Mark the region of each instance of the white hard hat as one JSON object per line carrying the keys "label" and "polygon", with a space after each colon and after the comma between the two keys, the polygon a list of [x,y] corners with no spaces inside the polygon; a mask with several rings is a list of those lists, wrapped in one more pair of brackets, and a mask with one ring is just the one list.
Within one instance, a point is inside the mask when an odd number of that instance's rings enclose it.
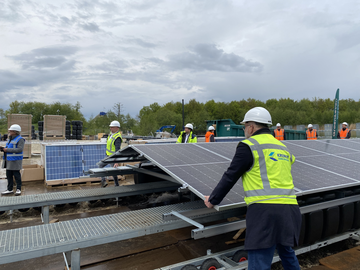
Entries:
{"label": "white hard hat", "polygon": [[14,124],[10,126],[8,130],[21,132],[21,128],[20,125],[16,124]]}
{"label": "white hard hat", "polygon": [[269,125],[272,125],[272,119],[270,114],[269,111],[262,107],[257,107],[250,109],[245,115],[244,119],[241,123],[241,124],[245,124],[247,122],[252,121],[258,123]]}
{"label": "white hard hat", "polygon": [[211,125],[208,129],[210,132],[210,130],[214,130],[216,129],[212,126]]}
{"label": "white hard hat", "polygon": [[120,123],[119,122],[115,120],[116,121],[112,121],[109,126],[110,127],[120,127]]}
{"label": "white hard hat", "polygon": [[281,126],[281,124],[279,123],[277,123],[276,126]]}
{"label": "white hard hat", "polygon": [[314,125],[310,124],[309,123],[308,128],[312,128],[313,126]]}
{"label": "white hard hat", "polygon": [[191,129],[193,129],[193,125],[189,123],[184,126]]}
{"label": "white hard hat", "polygon": [[348,126],[348,123],[347,122],[343,122],[342,124]]}

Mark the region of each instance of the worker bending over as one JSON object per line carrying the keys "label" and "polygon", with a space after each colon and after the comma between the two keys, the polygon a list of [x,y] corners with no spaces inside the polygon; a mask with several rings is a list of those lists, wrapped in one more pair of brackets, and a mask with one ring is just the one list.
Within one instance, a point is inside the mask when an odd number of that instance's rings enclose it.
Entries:
{"label": "worker bending over", "polygon": [[270,270],[275,248],[277,250],[285,270],[300,270],[299,264],[293,249],[298,243],[301,225],[301,214],[297,203],[291,171],[291,167],[295,159],[284,144],[274,138],[268,126],[272,124],[271,115],[265,108],[255,107],[247,112],[242,122],[245,126],[245,135],[246,139],[239,143],[230,165],[213,191],[210,196],[205,196],[205,203],[208,208],[218,205],[241,177],[245,195],[245,201],[248,206],[246,216],[246,226],[245,249],[248,253],[248,270]]}
{"label": "worker bending over", "polygon": [[[112,121],[109,126],[110,128],[111,133],[109,135],[107,139],[106,154],[108,156],[110,156],[119,150],[120,150],[122,141],[122,137],[120,131],[120,123],[117,121]],[[101,180],[101,185],[102,187],[106,187],[108,185],[104,176]],[[115,186],[119,186],[119,184],[117,175],[113,176]],[[100,168],[104,167],[108,164],[103,164],[99,165]],[[115,168],[120,164],[116,163],[112,166]]]}
{"label": "worker bending over", "polygon": [[274,136],[277,140],[282,141],[282,140],[286,140],[284,129],[281,129],[281,124],[279,123],[277,123],[276,128],[274,131]]}
{"label": "worker bending over", "polygon": [[342,124],[342,128],[339,132],[338,130],[337,138],[340,139],[350,139],[351,135],[351,133],[349,129],[347,128],[348,126],[347,122],[343,122]]}
{"label": "worker bending over", "polygon": [[215,139],[214,134],[215,128],[212,126],[211,125],[208,129],[207,133],[205,135],[205,142],[215,142]]}
{"label": "worker bending over", "polygon": [[313,125],[311,124],[308,125],[308,130],[306,132],[306,140],[317,140],[318,136],[317,131],[316,129],[313,129]]}
{"label": "worker bending over", "polygon": [[185,125],[185,127],[184,131],[181,132],[178,138],[176,143],[197,143],[197,138],[195,134],[194,135],[192,131],[193,129],[193,125],[189,123]]}

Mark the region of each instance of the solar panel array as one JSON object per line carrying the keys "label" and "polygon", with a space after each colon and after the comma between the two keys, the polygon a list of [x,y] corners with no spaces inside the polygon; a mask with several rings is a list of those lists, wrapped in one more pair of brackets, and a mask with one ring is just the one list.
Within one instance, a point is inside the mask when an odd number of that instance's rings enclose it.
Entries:
{"label": "solar panel array", "polygon": [[79,178],[80,176],[84,176],[84,171],[97,167],[96,163],[105,158],[106,156],[106,144],[96,143],[98,144],[67,144],[45,145],[45,155],[44,159],[45,175],[46,181]]}
{"label": "solar panel array", "polygon": [[[292,167],[292,173],[294,181],[295,189],[298,195],[302,195],[352,186],[360,186],[360,140],[317,140],[315,141],[285,141],[284,143],[292,154],[296,156],[296,161]],[[144,156],[170,175],[175,179],[186,186],[201,198],[211,193],[229,166],[232,159],[235,153],[238,142],[226,142],[224,143],[173,144],[153,145],[131,145],[133,149]],[[231,190],[221,203],[219,208],[225,209],[231,207],[244,204],[244,193],[240,180]]]}

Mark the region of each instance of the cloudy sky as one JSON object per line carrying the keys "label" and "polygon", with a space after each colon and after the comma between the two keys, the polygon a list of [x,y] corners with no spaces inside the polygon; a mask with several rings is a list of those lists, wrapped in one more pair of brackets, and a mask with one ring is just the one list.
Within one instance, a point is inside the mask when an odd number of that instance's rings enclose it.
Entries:
{"label": "cloudy sky", "polygon": [[265,100],[272,98],[291,98],[296,100],[316,97],[333,99],[336,89],[340,87],[340,98],[360,100],[360,2],[348,0],[338,1],[230,0],[81,0],[0,0],[0,107],[6,110],[12,101],[71,102],[80,101],[84,115],[88,117],[111,109],[114,103],[121,102],[124,106],[124,112],[136,116],[141,108],[155,102],[162,104],[169,102],[194,99],[204,102],[212,99],[225,102],[250,98]]}

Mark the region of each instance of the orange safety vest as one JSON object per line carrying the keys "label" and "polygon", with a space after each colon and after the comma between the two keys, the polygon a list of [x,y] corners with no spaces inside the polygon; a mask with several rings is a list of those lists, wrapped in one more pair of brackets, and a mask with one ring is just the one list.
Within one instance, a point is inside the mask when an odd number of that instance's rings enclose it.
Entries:
{"label": "orange safety vest", "polygon": [[346,138],[348,134],[349,130],[347,127],[344,131],[342,128],[339,132],[340,134],[340,139],[346,139]]}
{"label": "orange safety vest", "polygon": [[210,137],[215,135],[211,132],[209,130],[205,135],[205,142],[210,142]]}
{"label": "orange safety vest", "polygon": [[280,141],[283,140],[284,140],[284,129],[279,129],[281,130],[275,129],[274,134],[275,132],[275,138]]}
{"label": "orange safety vest", "polygon": [[309,128],[306,132],[307,138],[307,140],[317,140],[316,133],[316,129],[313,129],[310,133]]}

